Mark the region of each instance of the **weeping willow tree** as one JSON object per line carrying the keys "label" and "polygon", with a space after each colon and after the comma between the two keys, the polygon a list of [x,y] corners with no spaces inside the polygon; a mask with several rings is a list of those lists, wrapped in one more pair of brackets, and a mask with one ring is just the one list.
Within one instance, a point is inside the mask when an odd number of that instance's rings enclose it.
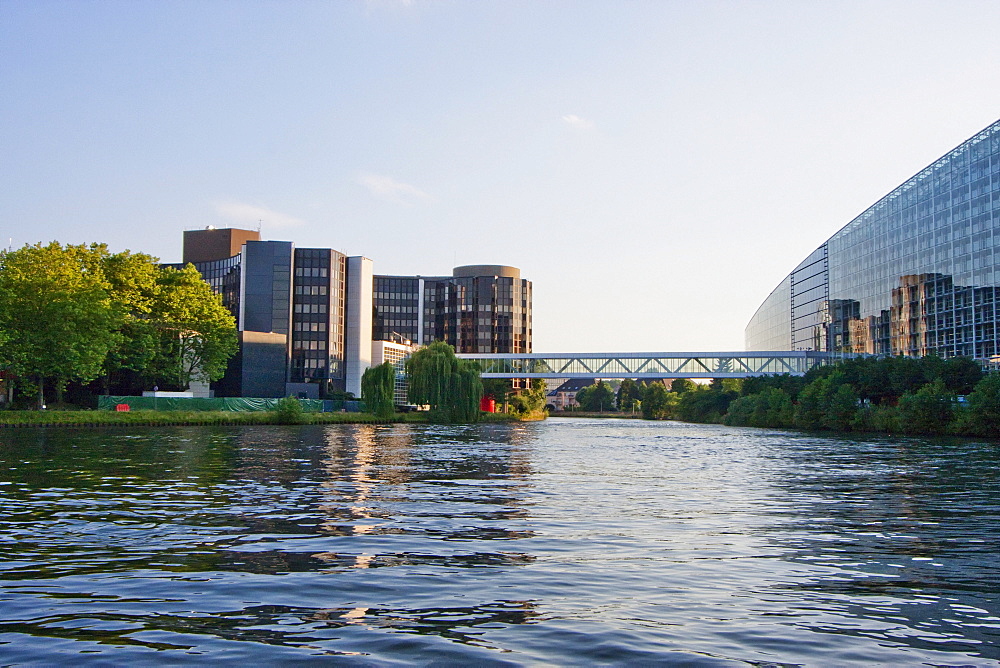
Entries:
{"label": "weeping willow tree", "polygon": [[473,364],[456,358],[453,347],[439,340],[419,350],[406,360],[406,369],[409,385],[408,398],[413,404],[428,405],[445,421],[456,423],[469,423],[478,421],[483,387],[478,368]]}
{"label": "weeping willow tree", "polygon": [[386,362],[377,366],[369,368],[364,372],[361,383],[362,399],[371,413],[380,418],[391,418],[394,413],[394,402],[395,368],[391,362]]}

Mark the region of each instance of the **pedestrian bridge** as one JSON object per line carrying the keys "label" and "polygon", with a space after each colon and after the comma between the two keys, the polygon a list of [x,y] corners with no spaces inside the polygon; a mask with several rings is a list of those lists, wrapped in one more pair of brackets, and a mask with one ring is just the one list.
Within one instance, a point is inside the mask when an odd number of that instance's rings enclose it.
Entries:
{"label": "pedestrian bridge", "polygon": [[732,352],[583,353],[477,354],[457,354],[459,358],[475,362],[481,365],[483,378],[623,379],[724,378],[743,378],[753,376],[783,374],[802,375],[812,367],[850,356],[845,354],[810,351],[779,351],[773,352],[744,351]]}

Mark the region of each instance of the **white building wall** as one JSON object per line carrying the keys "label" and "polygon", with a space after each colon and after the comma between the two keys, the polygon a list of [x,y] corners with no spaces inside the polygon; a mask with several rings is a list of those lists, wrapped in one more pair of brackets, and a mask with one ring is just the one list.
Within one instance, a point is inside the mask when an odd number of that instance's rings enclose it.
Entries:
{"label": "white building wall", "polygon": [[361,394],[361,376],[372,364],[373,261],[361,256],[347,257],[347,280],[345,338],[345,365],[346,369],[345,388],[347,392],[351,392],[358,398]]}
{"label": "white building wall", "polygon": [[371,366],[377,366],[385,362],[391,362],[397,370],[394,385],[394,400],[397,405],[408,404],[407,396],[408,386],[406,379],[404,366],[406,358],[416,350],[416,346],[386,341],[372,341],[372,355]]}

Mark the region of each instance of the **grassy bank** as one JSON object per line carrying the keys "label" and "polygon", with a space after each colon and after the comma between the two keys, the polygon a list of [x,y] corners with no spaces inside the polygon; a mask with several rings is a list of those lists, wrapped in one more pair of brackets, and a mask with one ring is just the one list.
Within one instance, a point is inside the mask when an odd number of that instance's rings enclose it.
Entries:
{"label": "grassy bank", "polygon": [[[392,418],[380,419],[369,413],[303,413],[293,422],[278,412],[272,411],[239,412],[227,411],[164,411],[142,410],[123,412],[80,410],[46,410],[42,411],[0,411],[0,427],[81,426],[93,426],[244,425],[307,424],[377,424],[406,423],[425,424],[430,422],[427,413],[397,413]],[[484,414],[481,421],[492,423],[516,422],[521,420],[518,416],[501,414]],[[545,419],[530,416],[524,419]]]}
{"label": "grassy bank", "polygon": [[548,414],[551,417],[579,418],[612,418],[635,419],[642,419],[642,413],[618,412],[595,412],[573,411],[561,411]]}

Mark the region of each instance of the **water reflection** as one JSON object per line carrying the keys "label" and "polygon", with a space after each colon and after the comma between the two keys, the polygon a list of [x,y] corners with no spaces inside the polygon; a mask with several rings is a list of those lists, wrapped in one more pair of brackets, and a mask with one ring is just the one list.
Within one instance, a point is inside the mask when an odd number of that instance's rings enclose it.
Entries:
{"label": "water reflection", "polygon": [[780,588],[793,591],[792,598],[826,610],[840,610],[841,621],[803,619],[803,624],[817,631],[899,642],[932,651],[943,646],[996,647],[998,637],[997,611],[1000,571],[993,560],[1000,547],[1000,477],[998,473],[1000,446],[966,441],[875,439],[852,443],[850,448],[817,439],[814,447],[799,453],[780,452],[773,455],[781,462],[772,481],[780,498],[778,524],[763,529],[773,544],[786,550],[785,560],[807,564],[816,572],[792,583],[781,583]]}
{"label": "water reflection", "polygon": [[997,446],[973,442],[844,441],[762,430],[607,420],[575,420],[543,424],[458,427],[408,425],[135,430],[11,430],[0,432],[0,653],[5,663],[160,661],[289,662],[325,657],[378,665],[420,662],[467,664],[728,663],[841,665],[977,663],[1000,660],[1000,584],[995,560],[1000,522]]}

